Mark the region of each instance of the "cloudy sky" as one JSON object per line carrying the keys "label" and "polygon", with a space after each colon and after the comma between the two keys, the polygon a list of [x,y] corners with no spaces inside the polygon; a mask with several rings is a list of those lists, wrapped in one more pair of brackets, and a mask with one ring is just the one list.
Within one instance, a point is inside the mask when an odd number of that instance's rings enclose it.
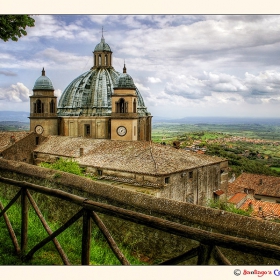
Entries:
{"label": "cloudy sky", "polygon": [[6,42],[0,41],[0,110],[29,111],[29,96],[36,80],[44,67],[56,90],[55,93],[59,96],[73,79],[90,69],[93,64],[92,52],[101,39],[103,25],[105,41],[110,45],[113,52],[113,67],[121,73],[125,59],[127,71],[133,78],[144,99],[149,111],[155,116],[178,118],[190,116],[264,117],[280,117],[280,15],[274,15],[35,15],[35,27],[27,29],[28,35],[16,42],[10,41]]}

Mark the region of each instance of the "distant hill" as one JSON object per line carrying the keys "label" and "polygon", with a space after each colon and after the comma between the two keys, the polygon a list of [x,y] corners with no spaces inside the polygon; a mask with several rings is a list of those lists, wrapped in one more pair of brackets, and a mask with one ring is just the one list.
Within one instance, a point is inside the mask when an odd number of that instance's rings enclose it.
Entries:
{"label": "distant hill", "polygon": [[[154,124],[157,123],[168,123],[173,124],[171,123],[182,124],[274,124],[272,125],[280,124],[280,118],[241,118],[219,117],[188,117],[177,119],[172,119],[167,117],[153,116],[152,120]],[[14,121],[18,122],[29,123],[29,112],[19,111],[20,112],[14,111],[0,111],[0,122],[7,121]]]}
{"label": "distant hill", "polygon": [[29,118],[28,120],[29,114],[29,112],[19,111],[0,111],[0,122],[7,121],[14,121],[18,122],[29,123]]}
{"label": "distant hill", "polygon": [[152,119],[154,124],[156,123],[183,124],[270,124],[275,125],[279,124],[280,126],[280,118],[241,118],[219,117],[187,117],[179,119],[173,119],[161,117],[154,116]]}

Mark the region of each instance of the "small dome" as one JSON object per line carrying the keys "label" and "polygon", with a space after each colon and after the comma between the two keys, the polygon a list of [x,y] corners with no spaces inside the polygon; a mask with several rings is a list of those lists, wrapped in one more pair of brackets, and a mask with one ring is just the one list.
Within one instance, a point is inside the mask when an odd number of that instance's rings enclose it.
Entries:
{"label": "small dome", "polygon": [[97,44],[94,50],[94,52],[97,51],[107,51],[111,52],[110,46],[106,43],[105,44],[105,40],[103,36],[102,35],[101,42],[98,44]]}
{"label": "small dome", "polygon": [[34,85],[33,90],[54,90],[54,88],[50,79],[46,76],[45,77],[45,72],[44,67],[42,71],[42,76],[39,77],[36,81]]}
{"label": "small dome", "polygon": [[115,87],[120,88],[134,88],[134,89],[136,88],[132,78],[131,76],[125,73],[124,73],[120,74],[120,75],[118,79],[117,86]]}

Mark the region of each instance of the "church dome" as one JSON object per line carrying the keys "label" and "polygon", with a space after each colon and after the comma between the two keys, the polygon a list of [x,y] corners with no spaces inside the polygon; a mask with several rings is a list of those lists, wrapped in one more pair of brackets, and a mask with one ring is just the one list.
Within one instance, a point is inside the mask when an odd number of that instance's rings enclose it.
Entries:
{"label": "church dome", "polygon": [[54,88],[50,79],[46,76],[45,77],[45,72],[44,67],[42,71],[42,76],[39,77],[36,81],[34,85],[33,90],[54,90]]}
{"label": "church dome", "polygon": [[[115,71],[111,64],[112,59],[111,57],[112,53],[109,45],[105,43],[105,40],[102,35],[101,42],[96,46],[93,54],[94,62],[94,66],[88,71],[79,76],[68,85],[64,91],[59,101],[58,108],[58,116],[111,116],[112,110],[112,95],[115,87],[133,88],[136,90],[137,100],[137,113],[141,116],[146,116],[150,115],[147,111],[142,97],[139,91],[134,84],[133,80],[128,74]],[[111,51],[108,55],[107,51]]]}
{"label": "church dome", "polygon": [[135,86],[132,79],[129,75],[117,72],[112,68],[105,69],[101,68],[102,69],[92,69],[84,73],[72,81],[65,89],[59,101],[58,108],[58,116],[110,116],[112,112],[111,96],[113,95],[114,88],[120,85],[123,87],[135,88],[138,102],[137,107],[137,112],[142,116],[150,115],[149,114],[139,91]]}
{"label": "church dome", "polygon": [[104,37],[103,39],[103,35],[101,41],[99,44],[97,44],[94,50],[94,52],[99,51],[107,51],[111,52],[111,50],[110,46],[106,43]]}
{"label": "church dome", "polygon": [[115,87],[120,88],[136,88],[134,84],[133,80],[131,76],[125,73],[124,73],[120,74],[120,75],[118,79],[117,86]]}

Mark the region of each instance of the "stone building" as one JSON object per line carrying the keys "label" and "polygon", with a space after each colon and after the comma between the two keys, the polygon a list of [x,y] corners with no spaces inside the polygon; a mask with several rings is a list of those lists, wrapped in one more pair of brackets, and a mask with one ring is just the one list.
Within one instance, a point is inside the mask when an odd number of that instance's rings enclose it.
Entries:
{"label": "stone building", "polygon": [[146,107],[144,101],[131,76],[127,74],[125,64],[122,73],[117,72],[112,65],[112,52],[102,35],[101,42],[96,45],[93,54],[93,67],[89,70],[75,79],[66,87],[57,106],[57,98],[54,94],[54,88],[51,80],[47,77],[44,68],[41,76],[37,79],[33,88],[33,94],[30,98],[30,132],[14,143],[10,144],[0,152],[2,157],[34,164],[42,162],[52,162],[60,158],[73,158],[90,173],[102,180],[107,180],[113,185],[169,199],[203,205],[210,199],[217,199],[227,193],[227,160],[216,157],[198,154],[151,142],[151,116]]}
{"label": "stone building", "polygon": [[34,150],[35,164],[42,162],[53,162],[60,158],[74,159],[90,173],[101,179],[113,182],[118,182],[117,186],[127,188],[132,190],[170,199],[201,205],[205,205],[208,200],[226,194],[228,177],[227,174],[227,160],[216,157],[198,154],[180,149],[176,149],[172,147],[154,143],[150,141],[116,141],[75,137],[48,136],[46,140]]}
{"label": "stone building", "polygon": [[101,42],[96,45],[93,54],[93,67],[75,79],[67,86],[62,95],[57,106],[56,98],[54,95],[54,89],[51,80],[46,76],[43,68],[42,74],[35,83],[33,90],[33,94],[30,98],[30,129],[45,136],[52,135],[72,136],[77,137],[85,137],[97,139],[132,140],[143,140],[147,141],[151,140],[151,116],[146,107],[139,91],[135,85],[131,76],[127,74],[125,64],[122,73],[117,72],[112,65],[112,51],[102,35]]}

